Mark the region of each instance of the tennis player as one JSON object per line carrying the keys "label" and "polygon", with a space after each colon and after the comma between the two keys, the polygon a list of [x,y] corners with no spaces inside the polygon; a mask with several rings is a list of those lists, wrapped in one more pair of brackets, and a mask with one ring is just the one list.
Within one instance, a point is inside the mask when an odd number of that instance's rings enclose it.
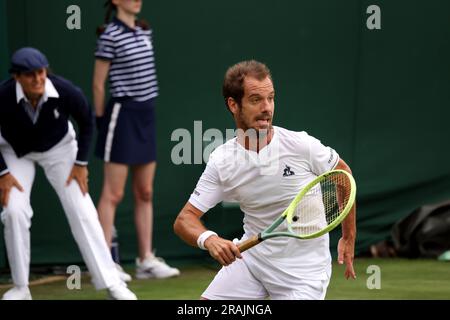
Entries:
{"label": "tennis player", "polygon": [[[223,91],[225,102],[235,121],[238,135],[219,147],[211,155],[207,166],[189,200],[179,214],[174,224],[175,233],[189,244],[209,251],[210,255],[223,266],[207,289],[202,295],[202,299],[284,299],[324,299],[331,275],[331,259],[328,234],[308,241],[285,237],[271,238],[241,254],[234,242],[220,237],[217,233],[206,229],[200,219],[204,213],[221,201],[238,202],[244,214],[244,234],[240,242],[260,232],[272,223],[287,207],[302,187],[319,175],[333,169],[341,169],[351,173],[350,169],[333,148],[324,146],[320,141],[304,132],[296,132],[272,125],[275,95],[271,74],[266,65],[253,60],[241,62],[229,68],[224,78]],[[342,224],[342,235],[338,244],[338,262],[346,265],[345,274],[346,279],[356,277],[353,264],[356,229],[354,206]]]}

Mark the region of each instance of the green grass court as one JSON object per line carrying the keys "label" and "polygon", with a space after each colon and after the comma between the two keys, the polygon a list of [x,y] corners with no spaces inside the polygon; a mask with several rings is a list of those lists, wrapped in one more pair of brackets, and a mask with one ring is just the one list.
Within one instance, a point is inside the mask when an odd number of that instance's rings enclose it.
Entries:
{"label": "green grass court", "polygon": [[[369,300],[380,299],[429,299],[433,300],[450,299],[450,263],[434,260],[378,259],[370,259],[362,258],[355,261],[357,280],[346,280],[343,275],[344,267],[334,263],[332,279],[327,294],[327,298],[332,300],[341,299],[365,299]],[[182,274],[178,278],[159,280],[134,280],[128,285],[141,300],[197,300],[202,292],[215,275],[218,266],[214,264],[199,266],[188,265],[180,267]],[[56,300],[105,299],[107,291],[96,291],[91,284],[89,276],[83,276],[80,290],[67,290],[65,279],[46,284],[34,285],[30,287],[34,300]],[[381,273],[381,288],[369,290],[366,285],[368,279],[374,274],[366,272],[370,265],[379,266]],[[0,288],[1,296],[7,289],[4,283]],[[133,275],[133,265],[125,268]]]}

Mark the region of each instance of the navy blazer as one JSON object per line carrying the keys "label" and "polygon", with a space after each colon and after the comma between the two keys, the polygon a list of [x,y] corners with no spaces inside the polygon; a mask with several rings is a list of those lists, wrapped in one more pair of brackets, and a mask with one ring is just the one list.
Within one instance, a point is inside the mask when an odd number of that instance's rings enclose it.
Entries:
{"label": "navy blazer", "polygon": [[[36,123],[34,124],[25,110],[23,106],[17,103],[16,92],[16,81],[12,78],[0,84],[0,131],[2,136],[11,146],[19,158],[31,152],[44,152],[50,149],[58,143],[68,133],[68,120],[71,115],[78,125],[78,151],[76,159],[77,163],[87,163],[89,148],[92,138],[95,120],[94,113],[82,91],[67,80],[59,76],[53,75],[48,75],[48,79],[50,79],[59,95],[59,99],[50,97],[43,105]],[[0,152],[0,173],[7,171],[7,166]]]}

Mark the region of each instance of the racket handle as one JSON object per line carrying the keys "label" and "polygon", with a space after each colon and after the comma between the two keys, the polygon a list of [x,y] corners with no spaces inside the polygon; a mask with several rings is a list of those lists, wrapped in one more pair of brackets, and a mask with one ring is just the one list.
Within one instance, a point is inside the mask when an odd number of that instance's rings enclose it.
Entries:
{"label": "racket handle", "polygon": [[260,234],[256,235],[255,235],[248,239],[238,245],[238,249],[239,249],[241,253],[249,249],[263,241],[263,239],[261,239]]}

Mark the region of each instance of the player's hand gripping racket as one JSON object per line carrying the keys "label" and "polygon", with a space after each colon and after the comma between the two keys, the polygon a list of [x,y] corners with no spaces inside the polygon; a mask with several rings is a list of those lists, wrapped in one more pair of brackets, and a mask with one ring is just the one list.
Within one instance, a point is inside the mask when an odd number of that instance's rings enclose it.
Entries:
{"label": "player's hand gripping racket", "polygon": [[[316,238],[330,231],[340,224],[345,218],[354,204],[356,193],[356,184],[353,177],[345,171],[341,170],[332,170],[319,176],[312,181],[301,190],[281,216],[262,232],[246,240],[238,245],[240,252],[245,251],[263,241],[274,237],[285,236],[301,239],[307,239]],[[278,231],[275,230],[285,221],[287,226]]]}

